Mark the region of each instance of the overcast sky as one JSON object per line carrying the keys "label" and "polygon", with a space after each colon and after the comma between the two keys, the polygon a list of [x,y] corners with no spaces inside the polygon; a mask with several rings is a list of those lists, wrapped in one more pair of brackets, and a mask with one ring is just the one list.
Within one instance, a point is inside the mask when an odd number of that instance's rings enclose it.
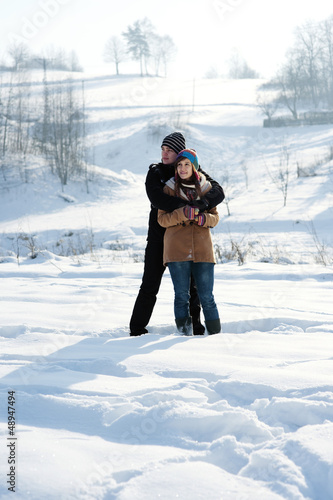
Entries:
{"label": "overcast sky", "polygon": [[[3,58],[9,42],[14,39],[27,42],[32,51],[39,52],[43,46],[52,45],[76,51],[81,65],[87,70],[98,69],[103,63],[103,49],[108,38],[113,35],[119,35],[136,20],[148,17],[160,35],[170,34],[178,49],[176,59],[170,69],[172,73],[188,74],[190,78],[204,76],[209,69],[214,67],[219,74],[226,71],[226,62],[235,48],[250,66],[264,77],[270,77],[283,61],[286,50],[292,44],[294,28],[309,20],[319,21],[333,15],[333,6],[326,0],[307,2],[303,0],[172,0],[165,1],[155,0],[0,0],[1,13],[0,24],[0,57]],[[110,71],[114,71],[113,65],[109,65]]]}

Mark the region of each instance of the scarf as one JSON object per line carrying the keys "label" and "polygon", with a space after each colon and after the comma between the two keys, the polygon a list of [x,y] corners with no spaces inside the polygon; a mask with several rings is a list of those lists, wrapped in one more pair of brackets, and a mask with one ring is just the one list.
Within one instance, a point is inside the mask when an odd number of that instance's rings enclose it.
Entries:
{"label": "scarf", "polygon": [[[182,197],[191,201],[189,197],[192,196],[192,200],[201,198],[196,195],[195,186],[194,184],[187,184],[182,182],[181,184],[182,188],[181,187],[180,193]],[[204,192],[208,191],[212,188],[210,183],[202,173],[200,173],[200,183],[201,191]],[[171,189],[175,190],[175,178],[173,177],[167,181],[166,185],[170,187]],[[188,195],[187,193],[189,193],[189,196]]]}

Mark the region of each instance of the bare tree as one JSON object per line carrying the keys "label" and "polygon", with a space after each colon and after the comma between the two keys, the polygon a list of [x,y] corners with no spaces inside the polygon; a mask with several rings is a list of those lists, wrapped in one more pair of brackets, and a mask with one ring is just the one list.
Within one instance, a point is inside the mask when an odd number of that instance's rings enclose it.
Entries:
{"label": "bare tree", "polygon": [[304,80],[303,63],[300,54],[294,51],[290,51],[287,62],[286,63],[276,77],[277,84],[280,90],[279,97],[280,102],[290,110],[294,119],[298,119],[298,107],[304,94]]}
{"label": "bare tree", "polygon": [[64,49],[60,47],[56,47],[52,45],[45,46],[42,51],[39,57],[34,60],[47,60],[47,68],[50,70],[70,70],[71,62],[71,58],[68,54]]}
{"label": "bare tree", "polygon": [[49,59],[52,61],[52,69],[64,70],[68,70],[68,63],[67,65],[68,58],[65,49],[59,47],[57,48],[56,48],[54,53],[53,58]]}
{"label": "bare tree", "polygon": [[221,179],[221,185],[223,185],[224,193],[225,193],[225,197],[223,201],[225,204],[227,208],[227,212],[228,216],[231,216],[230,207],[230,202],[232,199],[232,189],[229,170],[227,166],[224,171],[224,173]]}
{"label": "bare tree", "polygon": [[50,103],[50,93],[48,81],[47,76],[47,69],[52,65],[53,61],[48,59],[45,57],[37,57],[33,59],[42,66],[43,70],[43,107],[42,122],[37,121],[34,129],[35,133],[34,139],[34,143],[43,155],[44,154],[47,158],[48,148],[49,144],[51,135],[51,129],[50,122],[51,118]]}
{"label": "bare tree", "polygon": [[9,44],[7,51],[9,55],[13,60],[14,65],[13,68],[16,71],[28,60],[30,56],[30,52],[28,47],[25,43],[21,42],[15,42],[15,41]]}
{"label": "bare tree", "polygon": [[[30,136],[30,123],[31,121],[29,104],[30,100],[30,94],[29,83],[26,77],[25,71],[11,72],[11,77],[8,85],[3,90],[0,84],[0,165],[4,181],[12,180],[16,177],[17,169],[22,180],[27,181],[27,172],[25,159],[31,143]],[[9,160],[8,153],[12,154]]]}
{"label": "bare tree", "polygon": [[73,50],[69,53],[68,58],[68,66],[71,72],[79,72],[83,71],[83,69],[79,62],[79,59],[77,53]]}
{"label": "bare tree", "polygon": [[229,77],[233,79],[244,79],[249,78],[251,79],[260,77],[256,71],[252,69],[241,55],[237,49],[234,49],[231,56],[229,60]]}
{"label": "bare tree", "polygon": [[150,56],[153,62],[154,70],[156,76],[160,75],[159,74],[161,64],[162,60],[162,37],[159,35],[155,35],[153,44],[151,42]]}
{"label": "bare tree", "polygon": [[315,107],[318,107],[320,92],[320,85],[319,81],[320,77],[319,64],[319,57],[321,53],[322,46],[321,48],[318,26],[316,23],[308,22],[296,29],[296,38],[295,49],[298,53],[298,57],[302,62],[302,68],[304,73],[303,80],[304,88],[310,96]]}
{"label": "bare tree", "polygon": [[325,20],[319,25],[320,29],[320,43],[322,48],[319,56],[320,62],[320,71],[322,75],[321,82],[325,96],[325,99],[331,109],[333,106],[333,16],[331,16]]}
{"label": "bare tree", "polygon": [[166,77],[167,73],[167,66],[170,60],[174,58],[177,51],[177,49],[172,39],[169,35],[164,35],[161,40],[160,47],[161,60],[163,64],[164,68],[164,74]]}
{"label": "bare tree", "polygon": [[329,250],[328,246],[322,241],[320,239],[318,235],[314,224],[311,220],[307,225],[307,227],[313,239],[317,252],[316,256],[315,256],[317,263],[327,266],[331,265],[333,261],[332,254]]}
{"label": "bare tree", "polygon": [[13,80],[11,77],[10,85],[6,101],[3,112],[2,135],[1,140],[2,144],[1,145],[1,152],[2,160],[3,162],[7,152],[8,146],[8,139],[9,121],[11,120],[13,111],[13,105],[14,93],[13,84]]}
{"label": "bare tree", "polygon": [[62,187],[67,184],[69,178],[75,174],[81,174],[84,162],[84,115],[81,110],[82,108],[74,94],[73,82],[71,80],[65,88],[65,84],[60,84],[52,96],[51,107],[51,130],[50,151],[54,164],[56,173],[61,181]]}
{"label": "bare tree", "polygon": [[84,82],[82,79],[82,129],[80,145],[79,157],[82,164],[82,170],[84,174],[86,186],[87,193],[89,193],[88,173],[87,162],[87,152],[86,133],[85,110],[85,91]]}
{"label": "bare tree", "polygon": [[262,90],[257,93],[257,104],[262,113],[266,116],[270,123],[279,106],[279,100],[276,96],[272,97],[272,92],[266,90],[262,91]]}
{"label": "bare tree", "polygon": [[290,153],[289,148],[287,144],[282,144],[280,151],[279,165],[278,169],[273,171],[269,169],[267,169],[270,176],[272,180],[279,190],[282,192],[283,196],[284,208],[286,205],[288,192],[290,169]]}
{"label": "bare tree", "polygon": [[152,44],[153,44],[155,39],[156,39],[156,34],[154,30],[154,28],[150,20],[146,17],[140,21],[140,25],[141,31],[147,43],[148,50],[145,50],[143,54],[146,75],[148,75],[148,62],[150,58],[151,54]]}
{"label": "bare tree", "polygon": [[246,189],[248,189],[248,168],[247,161],[244,159],[243,158],[240,164],[242,170],[244,174]]}
{"label": "bare tree", "polygon": [[120,37],[112,36],[107,40],[104,50],[104,58],[105,62],[111,62],[115,63],[116,70],[116,74],[119,75],[119,64],[126,59],[126,49]]}
{"label": "bare tree", "polygon": [[167,67],[169,62],[175,55],[177,50],[175,45],[172,39],[169,35],[160,36],[153,33],[149,38],[150,47],[150,58],[152,59],[156,76],[159,76],[161,66],[163,66],[164,77],[167,75]]}
{"label": "bare tree", "polygon": [[13,105],[13,109],[15,122],[13,129],[12,147],[14,151],[24,155],[26,154],[30,143],[29,126],[30,119],[29,114],[30,85],[27,79],[26,72],[19,71],[15,74],[16,88]]}
{"label": "bare tree", "polygon": [[205,74],[205,78],[210,79],[215,79],[219,77],[219,73],[216,67],[215,66],[211,66],[206,72]]}

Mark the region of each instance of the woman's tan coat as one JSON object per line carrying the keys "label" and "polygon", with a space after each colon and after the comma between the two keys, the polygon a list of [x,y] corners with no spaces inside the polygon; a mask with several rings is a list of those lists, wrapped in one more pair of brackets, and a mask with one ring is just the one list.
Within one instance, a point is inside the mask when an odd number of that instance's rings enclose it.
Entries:
{"label": "woman's tan coat", "polygon": [[[219,220],[219,216],[216,207],[204,212],[206,218],[204,226],[200,226],[194,221],[190,221],[184,214],[183,208],[177,209],[170,213],[166,212],[162,210],[158,210],[158,221],[161,226],[165,227],[163,261],[165,265],[169,262],[191,261],[196,262],[209,262],[216,263],[213,248],[210,230],[209,228],[216,226]],[[174,181],[170,179],[164,188],[164,192],[175,197],[175,190],[170,186],[174,186]],[[211,185],[207,181],[201,184],[209,188],[202,192],[203,195],[211,189]],[[184,194],[181,196],[188,201]]]}

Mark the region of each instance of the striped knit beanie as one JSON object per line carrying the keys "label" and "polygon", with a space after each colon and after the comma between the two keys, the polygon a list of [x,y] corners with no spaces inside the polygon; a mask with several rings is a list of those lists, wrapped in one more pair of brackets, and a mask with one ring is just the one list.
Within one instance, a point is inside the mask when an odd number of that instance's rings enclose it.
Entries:
{"label": "striped knit beanie", "polygon": [[166,146],[173,150],[177,154],[182,150],[186,149],[186,144],[185,139],[182,133],[178,132],[175,132],[170,134],[164,138],[161,147]]}

